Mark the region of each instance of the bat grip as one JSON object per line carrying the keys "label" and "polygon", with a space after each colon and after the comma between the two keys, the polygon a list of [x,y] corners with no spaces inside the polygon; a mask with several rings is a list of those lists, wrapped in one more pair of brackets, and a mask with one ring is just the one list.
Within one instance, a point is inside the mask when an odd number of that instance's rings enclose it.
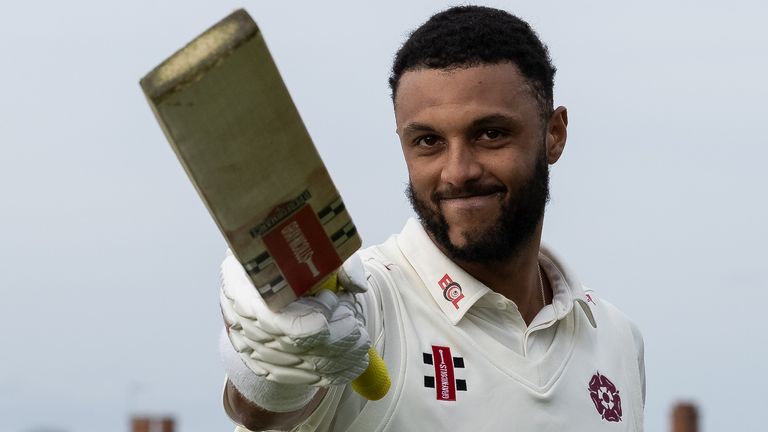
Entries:
{"label": "bat grip", "polygon": [[[369,400],[378,400],[384,397],[387,393],[391,385],[391,380],[389,376],[385,362],[373,346],[368,349],[369,362],[368,366],[364,372],[351,383],[352,389],[365,398]],[[335,272],[322,283],[312,292],[313,294],[322,289],[328,289],[334,292],[338,292],[340,288],[337,273]]]}
{"label": "bat grip", "polygon": [[387,393],[391,385],[391,381],[387,371],[386,364],[374,347],[370,347],[368,352],[369,358],[369,363],[367,368],[359,377],[352,381],[352,389],[365,398],[369,400],[378,400],[384,397]]}

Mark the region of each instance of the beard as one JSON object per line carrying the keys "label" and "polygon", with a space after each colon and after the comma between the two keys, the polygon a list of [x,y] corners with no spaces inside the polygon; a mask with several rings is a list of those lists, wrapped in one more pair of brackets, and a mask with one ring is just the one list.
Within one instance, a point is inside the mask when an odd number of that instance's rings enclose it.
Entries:
{"label": "beard", "polygon": [[506,201],[501,203],[500,216],[488,227],[476,232],[462,232],[465,241],[464,245],[458,246],[450,240],[448,222],[440,209],[439,200],[447,195],[485,195],[502,191],[503,187],[496,186],[492,187],[484,186],[476,182],[470,182],[462,186],[443,193],[433,192],[428,202],[415,194],[412,183],[406,188],[406,194],[423,227],[448,257],[455,261],[471,263],[501,262],[514,256],[529,242],[544,214],[545,207],[549,199],[549,169],[545,152],[541,151],[537,159],[533,172],[519,186],[516,190],[510,190]]}

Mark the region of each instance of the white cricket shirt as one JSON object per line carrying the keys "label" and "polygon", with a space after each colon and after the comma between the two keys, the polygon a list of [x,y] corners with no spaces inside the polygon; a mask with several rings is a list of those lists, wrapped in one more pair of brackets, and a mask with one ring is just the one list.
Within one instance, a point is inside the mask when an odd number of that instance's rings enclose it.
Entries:
{"label": "white cricket shirt", "polygon": [[380,245],[359,252],[370,275],[371,288],[364,298],[370,334],[386,362],[393,384],[385,399],[369,403],[346,387],[332,388],[319,408],[296,430],[303,431],[593,431],[643,431],[644,377],[642,340],[636,327],[614,307],[580,285],[579,281],[544,247],[538,258],[555,296],[527,327],[514,303],[489,289],[443,255],[416,220],[410,218],[402,232]]}

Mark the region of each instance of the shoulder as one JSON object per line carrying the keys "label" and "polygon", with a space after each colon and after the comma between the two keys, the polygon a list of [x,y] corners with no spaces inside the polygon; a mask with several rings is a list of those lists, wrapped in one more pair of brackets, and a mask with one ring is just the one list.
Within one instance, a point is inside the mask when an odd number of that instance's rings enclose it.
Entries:
{"label": "shoulder", "polygon": [[368,282],[369,290],[376,294],[377,296],[381,295],[381,291],[388,291],[398,284],[397,275],[393,275],[393,270],[401,266],[403,261],[402,254],[396,244],[395,236],[391,236],[386,242],[380,244],[367,247],[357,252],[363,264]]}
{"label": "shoulder", "polygon": [[636,362],[638,381],[642,400],[644,405],[646,395],[644,349],[644,340],[641,332],[637,324],[618,308],[608,301],[597,296],[593,290],[585,289],[585,295],[588,299],[587,303],[592,309],[598,320],[602,321],[602,325],[619,332],[622,336],[622,343],[624,347],[633,347],[634,349],[628,351]]}
{"label": "shoulder", "polygon": [[394,270],[399,270],[405,267],[410,267],[407,260],[398,246],[396,236],[392,236],[387,240],[380,244],[361,249],[358,253],[365,268],[370,287],[374,289],[386,289],[390,286],[398,284],[397,278],[400,272]]}
{"label": "shoulder", "polygon": [[604,325],[613,328],[626,331],[628,337],[630,337],[634,345],[638,351],[642,352],[644,343],[641,331],[635,322],[615,305],[599,295],[594,290],[584,287],[584,293],[586,304],[591,310],[597,321],[599,326]]}
{"label": "shoulder", "polygon": [[390,261],[397,260],[399,256],[403,255],[397,244],[397,235],[392,235],[385,242],[375,245],[369,246],[358,251],[358,253],[361,257],[363,262],[366,263],[371,261],[375,261],[386,265]]}
{"label": "shoulder", "polygon": [[607,329],[618,331],[623,337],[631,339],[641,352],[643,344],[642,336],[638,327],[626,314],[595,291],[584,285],[571,269],[567,266],[561,257],[548,246],[542,243],[540,251],[540,262],[549,263],[546,267],[557,270],[558,274],[550,277],[561,276],[570,288],[570,295],[581,305],[585,312],[593,318],[593,325]]}

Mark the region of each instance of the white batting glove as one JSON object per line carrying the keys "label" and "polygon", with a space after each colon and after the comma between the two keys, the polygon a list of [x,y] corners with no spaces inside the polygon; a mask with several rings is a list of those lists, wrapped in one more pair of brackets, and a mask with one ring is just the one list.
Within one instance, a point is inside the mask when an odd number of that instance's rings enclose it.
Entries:
{"label": "white batting glove", "polygon": [[346,290],[339,295],[325,289],[313,297],[304,297],[294,302],[278,313],[272,312],[263,300],[240,264],[230,252],[222,264],[222,287],[220,300],[229,338],[234,349],[248,368],[256,375],[272,382],[289,385],[324,386],[349,383],[364,371],[368,363],[367,353],[370,343],[359,306],[353,292],[363,292],[368,288],[362,263],[356,255],[338,272],[339,282]]}

